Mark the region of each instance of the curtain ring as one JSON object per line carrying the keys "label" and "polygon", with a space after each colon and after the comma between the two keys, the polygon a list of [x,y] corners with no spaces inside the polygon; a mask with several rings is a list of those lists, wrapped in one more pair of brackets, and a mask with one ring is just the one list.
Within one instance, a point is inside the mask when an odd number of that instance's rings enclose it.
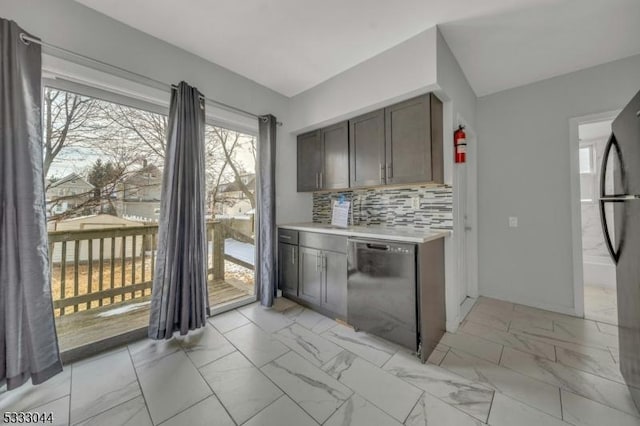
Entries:
{"label": "curtain ring", "polygon": [[27,46],[31,44],[30,41],[25,38],[26,34],[23,32],[24,33],[20,33],[19,37],[22,42]]}

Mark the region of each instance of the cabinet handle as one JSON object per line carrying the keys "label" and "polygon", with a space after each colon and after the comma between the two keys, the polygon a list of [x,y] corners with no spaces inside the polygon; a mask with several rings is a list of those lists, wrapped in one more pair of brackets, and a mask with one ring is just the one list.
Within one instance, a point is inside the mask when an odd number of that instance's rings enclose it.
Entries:
{"label": "cabinet handle", "polygon": [[319,272],[320,255],[318,252],[316,255],[316,272]]}
{"label": "cabinet handle", "polygon": [[319,173],[316,173],[316,189],[319,188]]}
{"label": "cabinet handle", "polygon": [[291,262],[294,266],[295,265],[295,261],[296,251],[294,246],[292,246],[291,249]]}
{"label": "cabinet handle", "polygon": [[383,183],[384,183],[384,177],[385,167],[383,163],[380,163],[380,182]]}
{"label": "cabinet handle", "polygon": [[393,176],[393,170],[392,165],[390,162],[387,166],[387,178],[392,178]]}
{"label": "cabinet handle", "polygon": [[323,186],[323,174],[322,170],[319,174],[319,188],[322,188]]}

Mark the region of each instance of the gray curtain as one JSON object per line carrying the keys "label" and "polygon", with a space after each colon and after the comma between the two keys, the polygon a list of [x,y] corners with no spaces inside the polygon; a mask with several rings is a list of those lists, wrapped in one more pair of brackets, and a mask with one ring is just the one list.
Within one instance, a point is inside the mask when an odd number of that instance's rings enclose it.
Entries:
{"label": "gray curtain", "polygon": [[258,167],[259,176],[257,190],[258,219],[256,237],[257,251],[259,259],[257,263],[256,274],[258,294],[262,306],[272,307],[276,289],[275,250],[276,233],[275,220],[276,211],[275,206],[275,198],[276,140],[276,130],[277,122],[276,117],[269,115],[259,117],[259,135],[257,147]]}
{"label": "gray curtain", "polygon": [[41,110],[41,47],[34,43],[25,44],[19,37],[23,30],[14,22],[0,19],[0,270],[0,384],[6,383],[9,390],[20,386],[30,378],[34,384],[39,384],[62,371],[53,312],[49,268],[44,185]]}
{"label": "gray curtain", "polygon": [[152,294],[149,331],[148,336],[153,339],[170,339],[176,330],[183,335],[187,332],[204,326],[209,310],[207,290],[207,253],[205,227],[204,133],[205,121],[204,103],[197,89],[183,82],[172,92],[170,107],[167,142],[159,223],[158,250]]}

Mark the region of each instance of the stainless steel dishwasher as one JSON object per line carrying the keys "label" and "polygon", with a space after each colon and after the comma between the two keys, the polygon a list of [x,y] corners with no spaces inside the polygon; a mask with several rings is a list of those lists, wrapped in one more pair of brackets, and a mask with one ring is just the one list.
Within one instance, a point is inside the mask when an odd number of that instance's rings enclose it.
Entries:
{"label": "stainless steel dishwasher", "polygon": [[418,350],[418,326],[416,290],[416,248],[414,244],[393,243],[385,241],[351,238],[348,243],[348,302],[347,317],[349,324],[358,330],[362,330],[391,341],[413,350]]}

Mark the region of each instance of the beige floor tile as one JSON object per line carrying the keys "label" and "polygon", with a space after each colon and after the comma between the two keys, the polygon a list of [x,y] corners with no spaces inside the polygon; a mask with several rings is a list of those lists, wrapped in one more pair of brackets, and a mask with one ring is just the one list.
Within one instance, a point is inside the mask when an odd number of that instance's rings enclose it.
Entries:
{"label": "beige floor tile", "polygon": [[507,394],[514,398],[548,414],[560,418],[561,414],[559,388],[535,379],[503,366],[499,366],[452,348],[447,354],[441,365],[442,367],[451,371],[472,381],[480,383],[490,387],[502,393]]}
{"label": "beige floor tile", "polygon": [[489,424],[493,426],[538,426],[542,425],[547,426],[568,426],[558,418],[550,415],[500,393],[496,393],[493,403],[489,419]]}
{"label": "beige floor tile", "polygon": [[516,349],[552,360],[555,360],[555,350],[553,345],[551,344],[528,338],[520,334],[512,333],[498,330],[479,324],[468,322],[461,327],[462,332],[508,347]]}
{"label": "beige floor tile", "polygon": [[569,423],[576,426],[600,426],[604,425],[627,426],[640,426],[640,418],[620,411],[581,396],[563,390],[561,395],[562,399],[563,413],[564,420]]}
{"label": "beige floor tile", "polygon": [[594,400],[599,401],[611,407],[630,413],[637,412],[627,386],[589,373],[522,352],[506,347],[501,360],[501,365],[540,381],[581,395]]}
{"label": "beige floor tile", "polygon": [[455,348],[496,364],[499,362],[503,346],[497,343],[489,341],[485,339],[458,331],[457,333],[446,333],[441,340],[441,343],[452,348]]}

